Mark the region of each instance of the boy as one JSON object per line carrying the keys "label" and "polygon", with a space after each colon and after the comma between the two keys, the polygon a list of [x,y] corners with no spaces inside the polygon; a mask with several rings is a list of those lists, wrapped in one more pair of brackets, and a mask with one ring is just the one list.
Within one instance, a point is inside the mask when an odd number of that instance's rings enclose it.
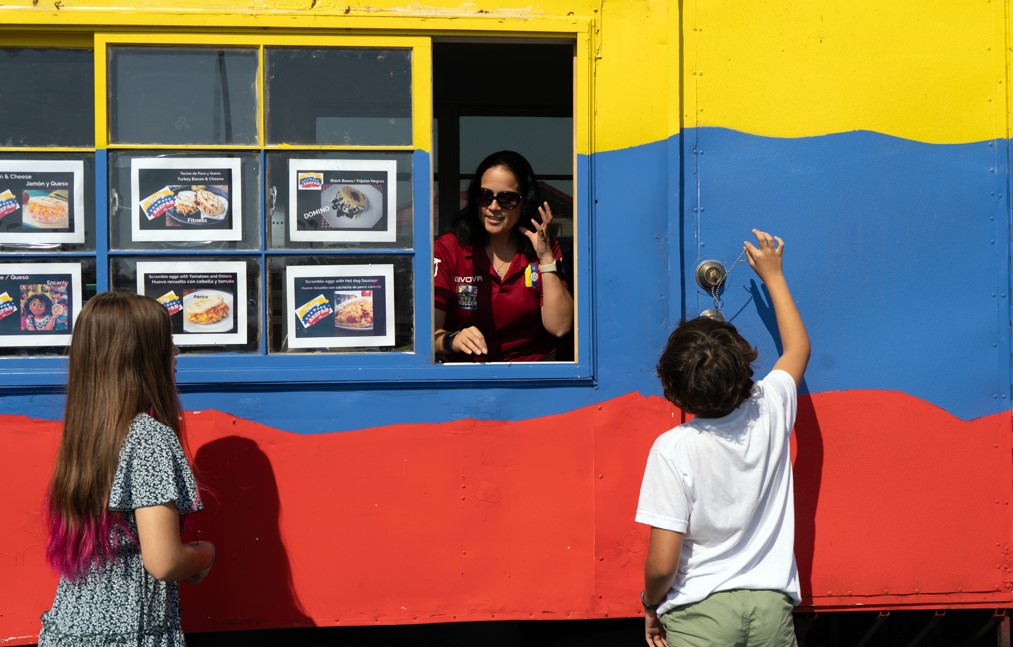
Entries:
{"label": "boy", "polygon": [[800,602],[798,576],[793,554],[794,516],[789,440],[797,410],[796,396],[810,355],[810,341],[782,272],[783,240],[753,229],[758,244],[744,243],[749,263],[768,289],[784,351],[767,377],[753,385],[751,364],[758,355],[731,324],[702,318],[681,323],[671,335],[656,367],[667,399],[696,418],[661,435],[650,450],[635,521],[652,526],[645,567],[645,588],[640,597],[645,609],[645,638],[650,647],[687,647],[740,646],[773,647],[796,645],[791,610]]}

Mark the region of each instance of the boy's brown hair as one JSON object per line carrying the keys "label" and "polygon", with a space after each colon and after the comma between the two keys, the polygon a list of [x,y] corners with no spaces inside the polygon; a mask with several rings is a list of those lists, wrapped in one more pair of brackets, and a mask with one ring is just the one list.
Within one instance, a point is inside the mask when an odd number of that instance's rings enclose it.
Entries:
{"label": "boy's brown hair", "polygon": [[751,364],[757,359],[757,352],[738,332],[732,324],[703,317],[681,322],[670,336],[657,365],[657,373],[661,381],[665,397],[671,402],[685,411],[699,417],[714,418],[728,415],[750,396],[753,384],[753,370]]}

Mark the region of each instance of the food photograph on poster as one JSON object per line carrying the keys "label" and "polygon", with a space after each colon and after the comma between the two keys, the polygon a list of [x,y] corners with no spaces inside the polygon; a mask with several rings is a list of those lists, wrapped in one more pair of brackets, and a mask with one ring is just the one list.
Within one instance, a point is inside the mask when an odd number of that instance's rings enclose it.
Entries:
{"label": "food photograph on poster", "polygon": [[81,243],[85,242],[83,179],[83,162],[79,160],[51,161],[0,160],[0,243]]}
{"label": "food photograph on poster", "polygon": [[291,266],[287,268],[287,335],[288,347],[309,349],[386,347],[394,345],[393,265],[343,265],[339,266]]}
{"label": "food photograph on poster", "polygon": [[132,221],[132,240],[139,242],[232,241],[242,240],[241,177],[241,160],[229,158],[140,158],[131,160],[131,192],[135,199]]}
{"label": "food photograph on poster", "polygon": [[365,242],[392,242],[396,240],[395,216],[396,194],[396,162],[392,160],[294,160],[289,163],[290,202],[289,207],[289,238],[294,241]]}
{"label": "food photograph on poster", "polygon": [[175,343],[180,346],[229,345],[245,345],[247,341],[247,313],[244,305],[247,299],[246,266],[245,262],[198,262],[188,263],[166,262],[137,262],[137,292],[154,298],[165,306],[171,317]]}
{"label": "food photograph on poster", "polygon": [[16,347],[66,346],[69,342],[74,323],[81,307],[81,265],[76,263],[1,263],[0,268],[0,346]]}

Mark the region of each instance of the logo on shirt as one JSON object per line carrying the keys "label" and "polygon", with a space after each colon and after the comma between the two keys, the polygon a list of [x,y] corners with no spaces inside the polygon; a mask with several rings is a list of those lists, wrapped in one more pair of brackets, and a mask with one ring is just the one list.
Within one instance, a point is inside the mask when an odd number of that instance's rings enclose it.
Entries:
{"label": "logo on shirt", "polygon": [[[478,303],[479,285],[459,284],[457,287],[457,305],[460,310],[478,310]],[[459,279],[460,277],[454,277]]]}
{"label": "logo on shirt", "polygon": [[480,274],[476,276],[454,276],[454,283],[465,283],[465,284],[482,282],[483,278]]}

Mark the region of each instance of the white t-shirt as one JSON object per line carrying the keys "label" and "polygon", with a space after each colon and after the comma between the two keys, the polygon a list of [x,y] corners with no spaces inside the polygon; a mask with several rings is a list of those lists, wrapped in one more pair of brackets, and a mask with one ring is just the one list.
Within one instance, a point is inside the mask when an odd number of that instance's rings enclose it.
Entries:
{"label": "white t-shirt", "polygon": [[721,418],[696,418],[661,435],[650,450],[635,521],[684,534],[677,577],[657,612],[702,600],[714,592],[736,589],[761,589],[785,591],[796,605],[800,602],[798,576],[794,555],[794,501],[789,439],[797,411],[797,390],[792,376],[777,369],[755,384],[751,396],[730,414]]}

